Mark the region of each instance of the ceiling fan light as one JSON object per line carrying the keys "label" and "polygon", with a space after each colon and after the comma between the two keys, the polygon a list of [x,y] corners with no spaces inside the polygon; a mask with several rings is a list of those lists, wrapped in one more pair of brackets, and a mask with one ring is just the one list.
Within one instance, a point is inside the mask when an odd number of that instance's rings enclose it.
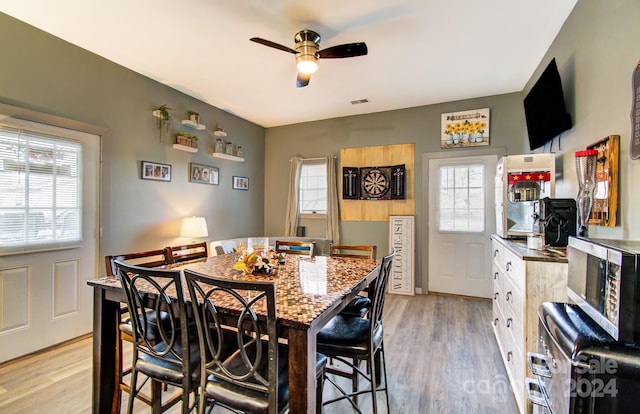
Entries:
{"label": "ceiling fan light", "polygon": [[306,74],[310,74],[314,73],[318,69],[318,65],[317,60],[310,56],[303,56],[297,61],[297,70],[301,73]]}

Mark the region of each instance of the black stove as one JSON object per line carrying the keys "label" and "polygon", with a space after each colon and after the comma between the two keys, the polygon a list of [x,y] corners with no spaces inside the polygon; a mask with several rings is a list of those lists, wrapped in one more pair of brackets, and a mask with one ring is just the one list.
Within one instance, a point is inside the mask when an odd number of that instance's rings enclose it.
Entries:
{"label": "black stove", "polygon": [[534,413],[571,414],[591,413],[596,414],[621,414],[640,412],[640,346],[617,341],[581,309],[576,304],[545,302],[538,310],[539,324],[538,353],[528,353],[528,362],[535,379],[528,379],[527,384],[530,399],[534,404]]}

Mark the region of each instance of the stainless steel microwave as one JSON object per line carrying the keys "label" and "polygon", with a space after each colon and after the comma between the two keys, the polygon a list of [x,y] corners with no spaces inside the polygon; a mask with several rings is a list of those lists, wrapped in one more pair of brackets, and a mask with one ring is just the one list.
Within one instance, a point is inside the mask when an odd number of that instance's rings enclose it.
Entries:
{"label": "stainless steel microwave", "polygon": [[593,239],[570,237],[568,247],[568,297],[617,341],[640,345],[640,241]]}

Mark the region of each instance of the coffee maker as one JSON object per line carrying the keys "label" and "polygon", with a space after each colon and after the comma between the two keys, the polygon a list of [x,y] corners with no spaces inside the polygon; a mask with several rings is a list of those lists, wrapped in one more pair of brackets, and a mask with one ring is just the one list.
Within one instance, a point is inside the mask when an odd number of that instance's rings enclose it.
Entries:
{"label": "coffee maker", "polygon": [[576,236],[577,226],[577,212],[576,201],[570,198],[560,199],[546,197],[534,202],[534,211],[533,215],[534,223],[534,229],[538,228],[542,238],[542,247],[567,247],[569,236]]}
{"label": "coffee maker", "polygon": [[496,234],[504,238],[524,238],[531,233],[534,226],[534,202],[542,198],[555,196],[555,155],[548,153],[542,154],[514,155],[500,158],[497,165],[495,182],[496,210]]}

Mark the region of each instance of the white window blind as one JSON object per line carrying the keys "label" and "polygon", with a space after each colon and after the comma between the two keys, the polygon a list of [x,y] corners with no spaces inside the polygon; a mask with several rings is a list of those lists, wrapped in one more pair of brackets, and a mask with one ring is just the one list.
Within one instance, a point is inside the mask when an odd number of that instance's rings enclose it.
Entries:
{"label": "white window blind", "polygon": [[326,214],[327,208],[327,166],[325,160],[314,160],[310,161],[303,161],[300,180],[299,201],[299,214]]}
{"label": "white window blind", "polygon": [[81,220],[82,214],[81,203],[82,185],[81,176],[82,147],[79,143],[54,136],[0,125],[0,254],[15,251],[33,251],[60,248],[80,242],[82,238]]}
{"label": "white window blind", "polygon": [[440,167],[439,214],[439,230],[457,232],[483,232],[485,224],[484,193],[484,164],[467,166],[446,166]]}

